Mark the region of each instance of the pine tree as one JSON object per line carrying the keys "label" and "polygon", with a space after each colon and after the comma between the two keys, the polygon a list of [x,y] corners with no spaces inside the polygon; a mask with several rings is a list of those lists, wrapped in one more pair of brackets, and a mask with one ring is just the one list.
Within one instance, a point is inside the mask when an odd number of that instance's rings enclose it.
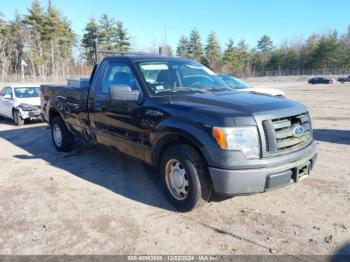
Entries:
{"label": "pine tree", "polygon": [[242,39],[237,45],[237,49],[239,58],[238,58],[240,65],[240,75],[242,75],[246,72],[251,70],[249,70],[250,64],[250,52],[249,54],[248,46],[244,39]]}
{"label": "pine tree", "polygon": [[224,52],[223,61],[224,64],[226,68],[226,70],[233,74],[235,74],[239,65],[239,60],[237,48],[235,47],[234,42],[232,39],[229,39],[229,41]]}
{"label": "pine tree", "polygon": [[7,24],[3,18],[3,15],[0,11],[0,37],[3,37],[3,33],[4,34],[7,27]]}
{"label": "pine tree", "polygon": [[192,59],[199,61],[201,60],[203,53],[203,48],[202,46],[200,34],[197,29],[193,29],[191,32],[190,36],[189,45],[189,55],[190,55]]}
{"label": "pine tree", "polygon": [[184,35],[182,35],[179,40],[176,52],[177,52],[177,56],[188,58],[190,57],[189,54],[189,39]]}
{"label": "pine tree", "polygon": [[343,48],[343,54],[345,54],[343,58],[342,66],[345,67],[350,68],[350,26],[349,24],[347,32],[344,37]]}
{"label": "pine tree", "polygon": [[313,34],[309,36],[304,45],[302,52],[302,64],[303,64],[305,68],[310,69],[314,67],[313,63],[315,62],[313,59],[313,55],[318,44],[320,37],[320,36],[316,34]]}
{"label": "pine tree", "polygon": [[99,35],[99,31],[98,24],[95,18],[91,17],[84,30],[85,32],[82,39],[82,45],[84,49],[84,57],[89,64],[93,64],[94,63],[95,47],[95,43],[98,39]]}
{"label": "pine tree", "polygon": [[268,53],[272,51],[273,47],[273,41],[271,39],[268,35],[264,35],[258,42],[257,47],[257,49],[264,53]]}
{"label": "pine tree", "polygon": [[40,4],[39,0],[34,0],[32,3],[31,8],[28,9],[28,15],[24,16],[23,22],[28,25],[32,27],[33,30],[35,30],[40,33],[43,33],[44,22],[45,18],[44,11]]}
{"label": "pine tree", "polygon": [[313,54],[314,65],[319,68],[329,68],[338,66],[342,56],[340,42],[338,38],[338,34],[335,30],[334,32],[328,35],[321,37],[317,46]]}
{"label": "pine tree", "polygon": [[2,15],[0,15],[0,64],[1,74],[0,72],[1,77],[1,81],[4,81],[8,74],[8,70],[10,65],[11,47],[11,38],[10,40],[11,35],[9,25],[7,22],[2,19]]}
{"label": "pine tree", "polygon": [[117,22],[115,39],[116,45],[116,49],[120,51],[129,51],[131,45],[129,41],[130,39],[130,37],[128,35],[127,29],[124,28],[123,22],[119,21]]}
{"label": "pine tree", "polygon": [[62,75],[67,75],[68,63],[72,56],[72,48],[75,41],[75,35],[72,30],[70,23],[61,13],[56,7],[52,5],[51,1],[49,1],[47,9],[44,15],[44,23],[42,36],[44,52],[43,50],[44,61],[46,64],[46,68],[47,74],[52,74],[56,79],[60,73]]}
{"label": "pine tree", "polygon": [[261,53],[257,56],[257,60],[255,61],[259,61],[260,65],[258,66],[261,67],[261,70],[265,70],[272,53],[273,47],[274,49],[273,43],[271,39],[268,35],[264,35],[258,42],[257,46],[257,50]]}
{"label": "pine tree", "polygon": [[44,28],[45,26],[45,21],[46,17],[43,9],[38,0],[34,0],[32,3],[30,8],[28,8],[28,14],[24,16],[23,21],[26,30],[30,32],[26,40],[28,47],[27,52],[28,58],[31,68],[31,73],[35,80],[37,74],[43,77],[45,69],[44,62],[45,61],[44,54],[44,46],[43,37],[45,34]]}
{"label": "pine tree", "polygon": [[220,67],[221,59],[221,51],[220,46],[218,42],[216,33],[213,30],[209,35],[207,40],[207,44],[205,48],[205,52],[209,65],[210,68],[216,71],[219,71]]}
{"label": "pine tree", "polygon": [[107,14],[103,14],[99,21],[99,43],[101,47],[108,50],[113,50],[111,49],[115,48],[116,42],[116,37],[115,39],[116,31],[116,24],[114,19],[109,17]]}
{"label": "pine tree", "polygon": [[13,70],[17,75],[21,73],[22,73],[21,69],[21,63],[23,59],[23,52],[24,44],[23,33],[23,29],[22,18],[21,17],[17,12],[14,20],[10,21],[9,25],[11,37],[11,39],[10,39],[13,52],[12,61],[12,66]]}

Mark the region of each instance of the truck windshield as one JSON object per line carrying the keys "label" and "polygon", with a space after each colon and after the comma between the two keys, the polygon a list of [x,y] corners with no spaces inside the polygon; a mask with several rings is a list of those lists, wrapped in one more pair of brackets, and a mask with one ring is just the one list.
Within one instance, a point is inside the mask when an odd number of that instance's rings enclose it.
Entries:
{"label": "truck windshield", "polygon": [[18,87],[14,88],[15,97],[20,98],[28,98],[39,97],[40,93],[40,88],[38,87]]}
{"label": "truck windshield", "polygon": [[222,75],[219,76],[233,88],[236,89],[246,89],[251,88],[248,84],[237,78],[232,76]]}
{"label": "truck windshield", "polygon": [[165,93],[169,94],[183,92],[204,92],[232,91],[228,85],[213,72],[211,70],[200,64],[186,61],[174,61],[170,62],[142,62],[138,64],[140,70],[146,83],[148,88],[153,95],[164,95]]}

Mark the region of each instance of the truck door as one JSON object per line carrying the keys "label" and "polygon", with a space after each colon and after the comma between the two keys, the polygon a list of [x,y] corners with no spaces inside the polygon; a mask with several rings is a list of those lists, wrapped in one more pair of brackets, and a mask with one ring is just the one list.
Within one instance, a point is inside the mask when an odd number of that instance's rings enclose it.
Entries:
{"label": "truck door", "polygon": [[[109,90],[110,86],[128,86],[133,90],[140,90],[139,85],[131,68],[127,63],[109,63],[105,68],[105,74],[95,83],[93,91],[89,98],[90,122],[91,131],[95,138],[97,143],[116,148],[120,151],[138,158],[144,159],[143,140],[144,131],[141,126],[140,121],[140,111],[142,107],[135,101],[119,101],[110,99]],[[99,74],[103,74],[100,70]]]}

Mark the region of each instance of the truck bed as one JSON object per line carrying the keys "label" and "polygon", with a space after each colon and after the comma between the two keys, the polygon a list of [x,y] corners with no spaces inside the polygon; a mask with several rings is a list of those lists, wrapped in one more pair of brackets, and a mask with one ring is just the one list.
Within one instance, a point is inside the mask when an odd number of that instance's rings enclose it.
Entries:
{"label": "truck bed", "polygon": [[87,105],[89,88],[87,87],[73,87],[65,85],[41,85],[41,105],[43,117],[45,121],[50,122],[52,117],[52,112],[49,111],[50,108],[55,108],[60,112],[58,112],[63,119],[66,123],[68,128],[74,133],[79,133],[83,132],[86,127],[86,122],[88,118],[88,109]]}

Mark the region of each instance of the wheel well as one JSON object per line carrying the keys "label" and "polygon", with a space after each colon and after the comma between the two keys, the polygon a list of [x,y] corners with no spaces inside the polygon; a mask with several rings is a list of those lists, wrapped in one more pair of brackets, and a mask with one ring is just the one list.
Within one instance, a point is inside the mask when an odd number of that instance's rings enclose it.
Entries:
{"label": "wheel well", "polygon": [[185,144],[190,146],[195,149],[201,158],[205,163],[206,171],[208,178],[212,185],[212,181],[209,173],[207,161],[199,147],[196,143],[189,139],[181,135],[172,135],[164,142],[163,142],[158,151],[158,153],[156,156],[155,162],[156,166],[159,166],[161,159],[161,157],[165,150],[172,146],[176,145]]}
{"label": "wheel well", "polygon": [[19,111],[19,109],[15,107],[13,107],[12,110],[12,116],[13,116],[15,111]]}
{"label": "wheel well", "polygon": [[14,106],[12,109],[12,117],[14,120],[14,112],[17,110]]}
{"label": "wheel well", "polygon": [[60,116],[59,112],[54,109],[50,109],[49,114],[49,124],[51,125],[52,120],[56,117],[58,116],[59,118]]}

